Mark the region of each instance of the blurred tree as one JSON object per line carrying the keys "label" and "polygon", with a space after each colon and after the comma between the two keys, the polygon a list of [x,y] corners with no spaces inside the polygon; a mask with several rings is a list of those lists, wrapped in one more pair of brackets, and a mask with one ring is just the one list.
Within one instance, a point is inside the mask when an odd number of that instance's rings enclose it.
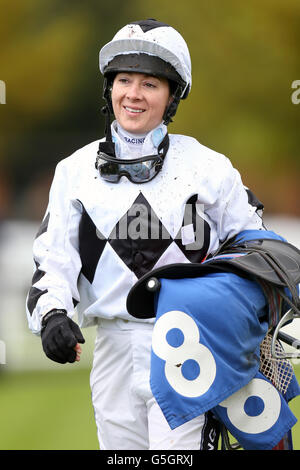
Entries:
{"label": "blurred tree", "polygon": [[[114,0],[110,2],[68,0],[0,0],[0,45],[1,79],[5,81],[7,93],[6,105],[0,107],[0,180],[5,178],[12,188],[14,206],[5,215],[39,218],[45,207],[46,199],[55,164],[79,147],[103,135],[103,120],[100,110],[102,106],[102,79],[98,66],[98,55],[100,47],[110,39],[117,29],[133,18],[131,12],[132,2],[126,2],[126,9],[122,0]],[[43,201],[37,199],[44,185],[45,189],[42,195]]]}
{"label": "blurred tree", "polygon": [[152,0],[150,4],[139,2],[137,16],[144,17],[150,16],[174,25],[184,36],[190,49],[192,59],[193,79],[192,91],[188,100],[182,103],[171,127],[172,131],[192,135],[205,145],[229,156],[241,172],[246,183],[255,187],[269,210],[300,215],[299,190],[300,163],[299,146],[300,106],[291,103],[292,81],[300,78],[299,57],[300,31],[300,4],[298,0],[252,0],[248,2],[213,0],[209,2],[191,0],[184,6],[180,1],[166,2]]}
{"label": "blurred tree", "polygon": [[170,131],[193,135],[203,144],[229,156],[236,167],[241,171],[244,182],[252,188],[264,202],[268,210],[300,215],[298,182],[300,169],[298,137],[300,118],[300,106],[291,103],[292,81],[300,78],[298,46],[300,42],[300,0],[253,0],[247,3],[235,0],[203,2],[191,0],[184,6],[180,0],[152,0],[148,2],[114,0],[110,2],[68,0],[0,0],[1,23],[0,36],[0,79],[5,81],[7,90],[6,105],[0,105],[0,179],[13,189],[4,194],[11,194],[14,205],[10,210],[11,215],[39,217],[43,203],[37,195],[43,191],[45,199],[56,162],[81,146],[103,135],[103,119],[100,112],[102,79],[98,69],[98,53],[101,46],[107,42],[118,29],[130,20],[153,17],[173,25],[183,34],[190,48],[193,68],[193,83],[191,95],[186,102],[182,102]]}

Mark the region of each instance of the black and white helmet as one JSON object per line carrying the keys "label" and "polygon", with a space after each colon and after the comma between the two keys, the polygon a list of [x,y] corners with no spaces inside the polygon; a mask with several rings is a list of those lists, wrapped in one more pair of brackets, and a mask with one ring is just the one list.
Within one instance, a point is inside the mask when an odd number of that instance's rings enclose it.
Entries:
{"label": "black and white helmet", "polygon": [[166,24],[153,19],[133,22],[125,26],[100,50],[99,59],[100,72],[105,76],[104,85],[104,96],[111,112],[112,110],[110,91],[113,79],[116,73],[123,72],[137,72],[144,73],[168,79],[171,85],[171,90],[173,97],[173,101],[166,110],[164,117],[165,124],[169,123],[176,112],[180,100],[186,98],[190,91],[192,82],[191,71],[191,61],[189,51],[186,43],[182,36],[172,27]]}

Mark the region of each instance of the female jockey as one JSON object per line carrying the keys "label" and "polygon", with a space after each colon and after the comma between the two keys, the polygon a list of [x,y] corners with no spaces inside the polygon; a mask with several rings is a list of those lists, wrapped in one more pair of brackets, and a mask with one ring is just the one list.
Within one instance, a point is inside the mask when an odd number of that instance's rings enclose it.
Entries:
{"label": "female jockey", "polygon": [[[30,329],[36,334],[41,334],[43,349],[50,359],[62,363],[79,361],[84,339],[79,327],[98,326],[90,381],[100,449],[204,449],[216,447],[216,421],[210,412],[202,413],[172,430],[152,393],[149,381],[152,332],[155,318],[138,319],[129,314],[125,305],[128,293],[137,280],[152,269],[171,263],[200,263],[225,241],[246,230],[263,231],[258,202],[243,184],[237,170],[233,168],[228,158],[200,144],[194,137],[168,134],[168,125],[176,113],[180,100],[188,98],[192,83],[190,54],[184,39],[172,26],[150,19],[126,24],[100,52],[100,70],[104,77],[104,90],[106,121],[105,137],[80,149],[57,165],[49,196],[49,203],[41,226],[34,243],[34,257],[36,269],[27,301],[27,313]],[[264,310],[267,302],[258,287],[256,293],[259,308]],[[256,324],[256,334],[261,337],[266,331],[266,324]],[[79,326],[72,320],[76,306]],[[116,119],[110,122],[112,113]]]}

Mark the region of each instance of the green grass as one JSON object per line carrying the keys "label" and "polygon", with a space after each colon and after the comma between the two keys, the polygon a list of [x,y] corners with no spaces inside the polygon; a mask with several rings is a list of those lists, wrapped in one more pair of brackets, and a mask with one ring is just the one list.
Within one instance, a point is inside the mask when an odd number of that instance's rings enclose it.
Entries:
{"label": "green grass", "polygon": [[[89,370],[76,368],[76,366],[72,369],[15,373],[9,372],[5,373],[0,371],[0,450],[91,450],[98,449],[98,444],[93,409],[91,402],[89,382]],[[300,421],[293,427],[294,449],[300,451]],[[291,402],[291,408],[296,417],[300,420],[300,397]],[[298,379],[300,378],[300,367],[295,369]]]}
{"label": "green grass", "polygon": [[98,449],[98,443],[93,410],[91,402],[89,382],[89,371],[84,369],[63,371],[15,373],[0,374],[0,450],[89,450]]}

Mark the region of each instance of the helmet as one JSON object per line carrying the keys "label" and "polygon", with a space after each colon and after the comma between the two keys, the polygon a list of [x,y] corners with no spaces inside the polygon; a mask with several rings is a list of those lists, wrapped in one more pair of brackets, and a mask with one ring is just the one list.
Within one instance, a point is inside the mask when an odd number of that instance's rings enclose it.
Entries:
{"label": "helmet", "polygon": [[105,76],[104,85],[104,91],[103,95],[111,112],[112,108],[110,93],[111,86],[116,73],[121,72],[137,72],[144,73],[168,79],[171,85],[173,100],[166,110],[164,117],[165,124],[169,123],[176,112],[180,99],[185,99],[188,95],[191,88],[191,61],[189,51],[186,43],[182,36],[172,27],[166,24],[153,19],[133,22],[125,26],[115,35],[113,39],[100,50],[99,59],[99,65],[101,73]]}

